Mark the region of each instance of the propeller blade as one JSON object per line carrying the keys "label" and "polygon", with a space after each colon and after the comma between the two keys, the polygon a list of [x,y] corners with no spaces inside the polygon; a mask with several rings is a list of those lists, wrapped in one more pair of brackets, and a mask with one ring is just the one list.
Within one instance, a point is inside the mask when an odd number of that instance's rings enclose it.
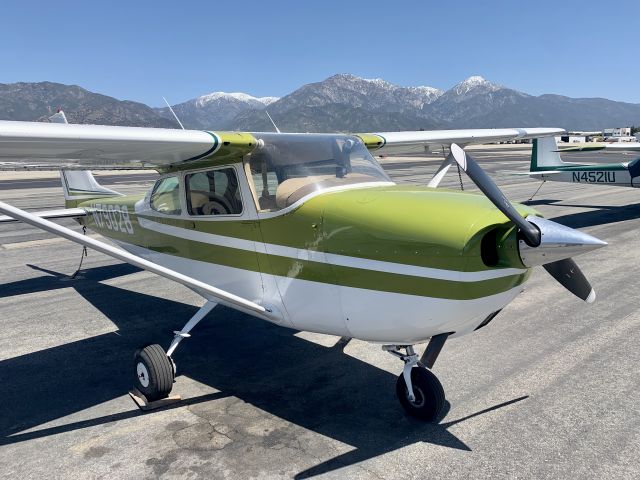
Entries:
{"label": "propeller blade", "polygon": [[596,295],[590,284],[575,262],[570,258],[542,265],[544,269],[563,286],[572,293],[588,303],[594,303]]}
{"label": "propeller blade", "polygon": [[527,244],[532,247],[537,247],[541,242],[541,235],[539,229],[523,218],[517,211],[498,187],[493,181],[475,161],[474,159],[465,153],[463,149],[456,144],[451,144],[451,152],[449,156],[461,167],[478,187],[506,217],[518,226]]}
{"label": "propeller blade", "polygon": [[[477,163],[456,144],[451,144],[451,152],[448,158],[457,163],[467,174],[478,187],[507,218],[517,225],[523,238],[519,246],[519,253],[524,264],[530,267],[541,264],[558,282],[575,295],[588,303],[592,303],[595,299],[595,292],[577,265],[569,256],[586,252],[606,245],[607,244],[589,235],[545,219],[529,216],[525,219],[517,211],[498,187]],[[561,259],[547,263],[555,257]]]}

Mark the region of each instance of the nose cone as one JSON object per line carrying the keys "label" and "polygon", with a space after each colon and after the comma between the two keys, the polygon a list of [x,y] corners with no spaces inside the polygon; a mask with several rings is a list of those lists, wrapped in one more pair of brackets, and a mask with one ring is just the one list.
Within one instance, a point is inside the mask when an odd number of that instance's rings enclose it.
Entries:
{"label": "nose cone", "polygon": [[530,215],[525,219],[537,227],[541,233],[541,244],[537,247],[530,247],[523,241],[519,240],[519,252],[523,264],[528,267],[543,265],[582,254],[607,245],[607,243],[585,233],[543,218]]}

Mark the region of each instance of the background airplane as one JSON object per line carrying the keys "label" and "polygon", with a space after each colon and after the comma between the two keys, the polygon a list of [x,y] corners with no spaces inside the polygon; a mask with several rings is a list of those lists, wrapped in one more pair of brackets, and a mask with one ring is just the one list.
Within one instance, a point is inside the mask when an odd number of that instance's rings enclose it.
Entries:
{"label": "background airplane", "polygon": [[594,184],[629,187],[640,187],[640,181],[640,158],[621,163],[609,163],[587,164],[564,162],[561,158],[561,152],[591,151],[618,152],[629,152],[640,151],[640,143],[620,143],[600,145],[592,147],[588,146],[573,147],[559,150],[556,141],[552,136],[533,140],[530,168],[528,175],[533,178],[561,182]]}

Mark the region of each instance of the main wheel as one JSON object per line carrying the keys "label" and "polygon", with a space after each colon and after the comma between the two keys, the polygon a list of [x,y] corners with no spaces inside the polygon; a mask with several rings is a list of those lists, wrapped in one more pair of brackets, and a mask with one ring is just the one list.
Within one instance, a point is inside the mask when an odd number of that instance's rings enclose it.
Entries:
{"label": "main wheel", "polygon": [[444,389],[436,376],[430,370],[420,367],[415,367],[411,369],[411,377],[415,401],[410,401],[408,394],[408,389],[403,374],[398,377],[396,388],[396,393],[400,402],[404,409],[409,415],[425,421],[430,421],[435,420],[444,407],[445,397]]}
{"label": "main wheel", "polygon": [[174,378],[174,371],[171,361],[161,346],[157,344],[152,344],[136,351],[134,357],[134,384],[136,389],[144,395],[149,402],[161,399],[167,397],[171,391]]}

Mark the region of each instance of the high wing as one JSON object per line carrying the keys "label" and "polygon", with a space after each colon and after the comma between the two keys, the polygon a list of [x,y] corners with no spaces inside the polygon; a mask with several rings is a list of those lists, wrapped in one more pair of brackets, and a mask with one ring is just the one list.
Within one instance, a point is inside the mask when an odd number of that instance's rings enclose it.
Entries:
{"label": "high wing", "polygon": [[[165,170],[207,159],[220,159],[243,155],[252,151],[257,146],[257,140],[252,134],[244,132],[218,132],[130,127],[29,122],[0,121],[0,168],[24,167],[31,168],[99,169],[142,168]],[[479,129],[368,133],[358,135],[369,149],[377,154],[391,154],[423,152],[430,146],[448,145],[455,143],[465,145],[533,138],[560,134],[565,130],[550,128],[536,128],[514,129]]]}
{"label": "high wing", "polygon": [[[363,141],[369,150],[376,155],[392,155],[418,153],[425,153],[436,147],[448,147],[454,143],[463,147],[473,144],[482,144],[496,142],[538,138],[554,136],[564,133],[564,129],[554,128],[505,128],[501,129],[473,129],[451,130],[416,131],[372,133],[357,134]],[[428,184],[429,187],[437,187],[445,176],[452,164],[450,157],[446,157],[433,177]]]}
{"label": "high wing", "polygon": [[423,153],[431,147],[448,146],[454,143],[463,146],[496,142],[527,139],[559,135],[566,131],[558,128],[503,128],[499,129],[473,129],[418,131],[370,133],[357,134],[363,141],[369,150],[377,155],[387,155],[417,153]]}
{"label": "high wing", "polygon": [[41,169],[49,167],[53,169],[93,169],[144,168],[162,170],[189,163],[194,163],[204,159],[240,156],[253,150],[257,141],[251,134],[239,132],[217,132],[130,127],[30,122],[0,121],[0,169],[14,167]]}

